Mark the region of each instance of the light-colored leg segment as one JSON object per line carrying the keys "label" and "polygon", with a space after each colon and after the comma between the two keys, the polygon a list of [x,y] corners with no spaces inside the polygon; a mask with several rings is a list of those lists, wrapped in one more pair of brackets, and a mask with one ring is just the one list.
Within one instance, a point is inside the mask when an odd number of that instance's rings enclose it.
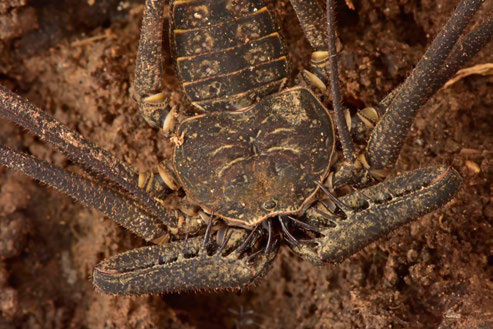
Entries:
{"label": "light-colored leg segment", "polygon": [[164,0],[146,0],[136,63],[134,94],[133,96],[139,107],[140,112],[148,124],[153,127],[166,130],[172,129],[172,119],[174,115],[168,97],[164,92],[162,82],[163,68],[162,47],[164,12]]}

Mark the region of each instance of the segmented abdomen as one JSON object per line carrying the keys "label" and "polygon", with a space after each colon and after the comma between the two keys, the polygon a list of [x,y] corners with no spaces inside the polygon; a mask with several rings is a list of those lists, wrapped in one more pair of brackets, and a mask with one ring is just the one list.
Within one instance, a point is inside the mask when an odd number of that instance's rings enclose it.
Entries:
{"label": "segmented abdomen", "polygon": [[279,91],[285,83],[288,75],[288,67],[284,44],[278,30],[277,26],[262,0],[174,0],[171,9],[171,40],[176,61],[177,73],[184,93],[193,106],[209,111],[233,110],[242,108],[269,94]]}

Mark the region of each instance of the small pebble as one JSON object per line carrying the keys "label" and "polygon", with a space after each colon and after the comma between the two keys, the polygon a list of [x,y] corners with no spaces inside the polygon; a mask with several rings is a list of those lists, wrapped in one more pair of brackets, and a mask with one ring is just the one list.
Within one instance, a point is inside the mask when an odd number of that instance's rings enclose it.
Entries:
{"label": "small pebble", "polygon": [[470,160],[466,160],[465,163],[466,167],[472,172],[476,174],[480,173],[481,170],[478,164]]}

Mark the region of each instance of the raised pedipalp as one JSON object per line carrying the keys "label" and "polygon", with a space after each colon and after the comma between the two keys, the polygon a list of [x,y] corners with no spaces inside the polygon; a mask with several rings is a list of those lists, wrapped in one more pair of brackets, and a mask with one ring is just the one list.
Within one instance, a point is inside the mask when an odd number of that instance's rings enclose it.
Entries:
{"label": "raised pedipalp", "polygon": [[[114,256],[98,264],[95,268],[93,274],[93,283],[101,291],[108,294],[131,295],[211,289],[223,289],[240,288],[262,277],[267,271],[271,263],[277,254],[279,245],[275,241],[267,253],[262,250],[255,250],[256,246],[255,242],[263,236],[257,234],[252,238],[246,230],[237,230],[232,238],[223,245],[217,246],[210,254],[202,247],[203,237],[197,237],[182,241],[171,242],[165,245],[154,245],[131,250]],[[247,245],[242,245],[243,240]]]}
{"label": "raised pedipalp", "polygon": [[341,261],[392,231],[444,205],[453,198],[459,189],[462,179],[459,173],[453,168],[444,166],[436,166],[407,172],[399,176],[378,184],[339,198],[339,202],[344,205],[344,217],[332,214],[325,214],[327,218],[319,220],[315,219],[320,216],[314,207],[307,212],[307,217],[314,217],[315,222],[335,223],[319,228],[322,237],[316,238],[307,243],[302,243],[291,247],[295,253],[306,259],[315,263]]}

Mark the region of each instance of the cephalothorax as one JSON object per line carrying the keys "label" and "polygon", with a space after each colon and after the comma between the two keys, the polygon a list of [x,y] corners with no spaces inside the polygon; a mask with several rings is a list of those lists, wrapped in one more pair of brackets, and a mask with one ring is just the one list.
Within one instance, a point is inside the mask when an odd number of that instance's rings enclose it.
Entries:
{"label": "cephalothorax", "polygon": [[[458,69],[493,37],[493,19],[488,19],[467,35],[462,34],[483,0],[462,0],[452,16],[406,81],[375,107],[361,110],[352,119],[342,110],[337,79],[333,1],[327,1],[329,31],[325,31],[326,17],[317,0],[290,0],[313,50],[310,69],[298,75],[302,85],[288,88],[288,61],[284,42],[274,18],[262,0],[173,0],[170,5],[170,45],[181,87],[188,106],[171,104],[162,86],[162,32],[164,0],[147,0],[137,62],[134,97],[146,121],[152,126],[164,130],[176,144],[171,158],[164,161],[153,171],[138,175],[129,167],[14,94],[0,87],[0,114],[31,131],[58,147],[70,158],[82,166],[93,179],[81,177],[0,145],[0,163],[46,183],[99,210],[116,222],[154,244],[111,257],[95,266],[93,282],[103,292],[115,294],[138,294],[207,289],[241,287],[261,277],[267,271],[283,240],[298,255],[317,264],[344,259],[389,232],[443,205],[452,198],[460,186],[461,178],[453,168],[442,166],[421,169],[378,183],[395,163],[406,135],[418,110]],[[330,80],[335,120],[308,87],[325,92]],[[369,133],[368,142],[357,155],[350,136],[363,132]],[[336,129],[345,160],[331,163],[336,143]],[[344,185],[357,187],[358,191],[336,198],[332,193]],[[182,199],[179,206],[167,210],[162,204],[171,195]],[[347,119],[352,121],[353,131],[349,133]]]}
{"label": "cephalothorax", "polygon": [[250,110],[222,113],[218,112],[208,115],[190,118],[181,124],[178,134],[183,134],[186,141],[179,147],[175,148],[174,156],[176,172],[188,197],[194,200],[209,212],[214,211],[216,215],[238,225],[252,227],[271,217],[286,214],[299,214],[313,198],[317,188],[316,181],[321,181],[327,176],[334,142],[331,119],[321,103],[315,102],[308,90],[301,88],[297,88],[266,97]]}

